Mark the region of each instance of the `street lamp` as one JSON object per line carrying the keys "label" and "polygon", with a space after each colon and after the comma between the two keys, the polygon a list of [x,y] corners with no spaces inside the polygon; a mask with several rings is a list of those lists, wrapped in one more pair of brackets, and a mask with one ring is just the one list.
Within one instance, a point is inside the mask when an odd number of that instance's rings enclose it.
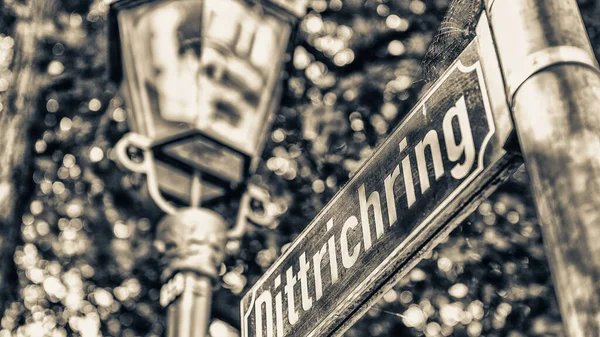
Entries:
{"label": "street lamp", "polygon": [[[269,222],[269,211],[262,216],[250,212],[250,199],[265,200],[265,193],[252,186],[246,189],[246,181],[255,169],[279,101],[281,64],[294,23],[305,13],[307,0],[112,0],[109,14],[109,73],[112,80],[122,84],[128,108],[128,120],[131,131],[118,142],[115,148],[118,160],[126,168],[146,175],[149,193],[155,203],[167,214],[158,225],[157,247],[164,252],[166,266],[162,274],[161,304],[168,307],[168,335],[174,337],[205,336],[210,314],[210,297],[224,254],[224,247],[228,239],[238,239],[243,235],[247,217],[259,222]],[[220,197],[233,195],[244,191],[236,224],[230,229],[219,214],[201,207],[201,203]]]}

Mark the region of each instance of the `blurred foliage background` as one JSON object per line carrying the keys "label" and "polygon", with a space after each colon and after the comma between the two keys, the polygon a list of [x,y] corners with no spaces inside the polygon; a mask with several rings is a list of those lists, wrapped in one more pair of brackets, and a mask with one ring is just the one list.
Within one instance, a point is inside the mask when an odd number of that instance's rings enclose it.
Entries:
{"label": "blurred foliage background", "polygon": [[[2,260],[3,270],[0,336],[161,336],[164,332],[164,311],[158,304],[160,284],[156,267],[157,253],[152,245],[159,212],[143,195],[144,177],[124,171],[115,164],[112,147],[127,130],[123,101],[116,87],[106,81],[106,4],[99,0],[56,0],[52,18],[42,23],[34,64],[37,74],[46,78],[37,95],[35,111],[27,127],[31,141],[32,167],[25,200],[21,203],[18,220],[0,233],[3,245],[17,248]],[[311,0],[309,13],[300,23],[285,64],[284,97],[254,182],[268,186],[281,215],[272,227],[250,227],[244,240],[227,244],[229,256],[222,267],[220,288],[215,294],[214,320],[210,330],[212,337],[237,336],[239,299],[350,177],[414,105],[425,82],[420,68],[427,49],[450,6],[449,0]],[[384,336],[564,336],[525,170],[521,169],[392,290],[347,333],[347,337]],[[0,113],[13,115],[6,103],[15,80],[15,27],[31,18],[26,0],[4,0],[0,5]],[[466,13],[445,21],[447,29],[434,39],[442,46],[428,64],[448,61],[470,35]],[[597,53],[600,45],[600,8],[595,0],[578,1]],[[236,202],[214,206],[232,222],[236,209]]]}

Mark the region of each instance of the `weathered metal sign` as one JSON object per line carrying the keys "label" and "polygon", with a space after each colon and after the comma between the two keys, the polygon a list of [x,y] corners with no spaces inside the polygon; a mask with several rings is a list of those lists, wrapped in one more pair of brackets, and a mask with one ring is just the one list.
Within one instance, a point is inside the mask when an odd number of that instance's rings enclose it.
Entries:
{"label": "weathered metal sign", "polygon": [[241,303],[242,333],[243,337],[326,336],[340,334],[368,308],[378,296],[382,294],[431,247],[474,207],[474,201],[515,164],[515,156],[505,151],[503,147],[512,129],[495,54],[486,22],[482,22],[477,39],[472,42],[375,153],[300,235],[285,253],[246,294]]}

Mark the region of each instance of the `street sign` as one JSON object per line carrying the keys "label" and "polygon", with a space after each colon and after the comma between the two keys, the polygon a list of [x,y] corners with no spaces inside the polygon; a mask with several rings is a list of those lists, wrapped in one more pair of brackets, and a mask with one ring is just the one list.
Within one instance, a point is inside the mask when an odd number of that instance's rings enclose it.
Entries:
{"label": "street sign", "polygon": [[441,77],[432,86],[410,113],[347,184],[341,189],[266,273],[247,293],[241,303],[242,337],[328,336],[340,335],[401,277],[409,270],[474,208],[482,197],[487,194],[519,163],[519,156],[504,149],[513,132],[499,67],[486,17],[482,15],[477,28],[477,36]]}

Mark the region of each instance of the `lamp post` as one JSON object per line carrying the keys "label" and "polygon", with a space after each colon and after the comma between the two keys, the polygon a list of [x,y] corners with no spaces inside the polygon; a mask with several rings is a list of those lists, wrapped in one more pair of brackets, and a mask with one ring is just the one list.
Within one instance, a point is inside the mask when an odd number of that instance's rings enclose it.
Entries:
{"label": "lamp post", "polygon": [[[112,80],[122,84],[128,108],[128,120],[131,131],[120,140],[115,148],[119,162],[129,170],[145,174],[150,197],[166,214],[157,226],[156,247],[164,253],[160,304],[167,307],[168,337],[206,336],[208,330],[212,290],[216,283],[219,268],[225,256],[224,248],[228,240],[239,239],[244,233],[246,221],[270,222],[270,214],[257,215],[251,212],[250,199],[266,202],[264,193],[252,186],[247,188],[246,181],[255,169],[279,99],[280,68],[294,23],[306,10],[306,0],[177,0],[112,0],[109,15],[109,73]],[[202,203],[216,198],[238,196],[244,190],[236,223],[231,229],[221,215],[202,207]]]}

